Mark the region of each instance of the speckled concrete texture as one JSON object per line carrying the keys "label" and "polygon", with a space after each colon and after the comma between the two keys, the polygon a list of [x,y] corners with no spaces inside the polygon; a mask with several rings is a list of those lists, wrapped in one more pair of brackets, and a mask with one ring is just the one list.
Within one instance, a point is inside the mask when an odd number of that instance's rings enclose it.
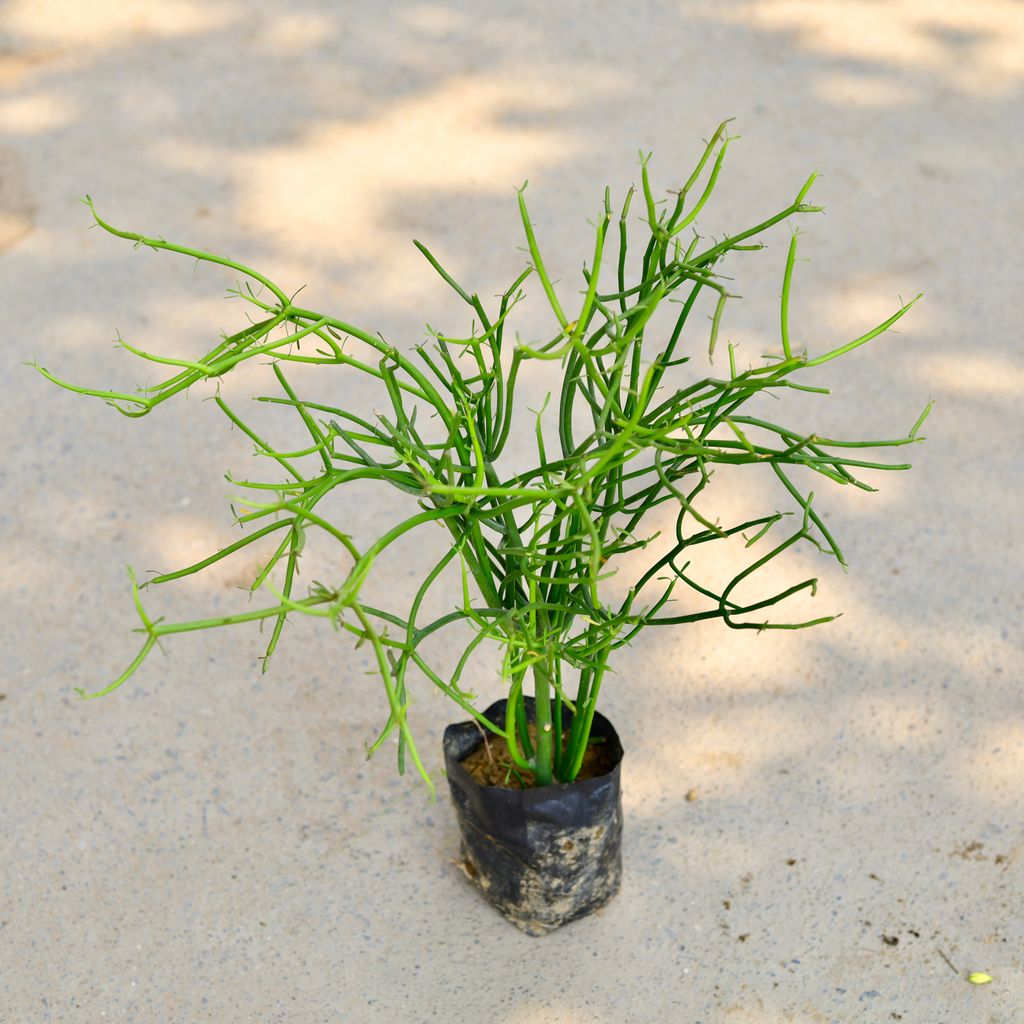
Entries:
{"label": "speckled concrete texture", "polygon": [[[1012,0],[737,0],[664,3],[144,0],[5,0],[0,7],[0,287],[4,315],[0,473],[0,1023],[479,1022],[502,1024],[846,1024],[1018,1024],[1024,1020],[1024,721],[1021,574],[1021,241],[1024,225],[1024,6]],[[625,745],[624,891],[606,910],[538,941],[518,933],[480,900],[456,867],[458,841],[451,808],[395,774],[390,750],[364,761],[385,706],[366,653],[309,620],[291,626],[269,675],[258,673],[263,639],[254,627],[174,638],[116,696],[81,703],[72,688],[103,685],[132,657],[138,637],[123,565],[166,570],[192,562],[233,538],[224,472],[252,469],[251,448],[199,390],[137,422],[50,386],[20,362],[31,357],[76,382],[129,388],[147,371],[111,343],[116,331],[163,354],[194,355],[244,313],[222,297],[233,278],[90,231],[84,191],[114,223],[235,256],[324,307],[409,346],[425,338],[425,321],[458,333],[469,323],[409,241],[417,236],[482,296],[504,289],[524,262],[514,188],[528,177],[532,218],[564,295],[576,288],[605,184],[619,197],[638,176],[637,149],[652,150],[655,187],[678,187],[720,118],[740,132],[701,230],[715,234],[783,208],[812,168],[826,215],[804,221],[793,330],[814,351],[857,335],[920,290],[927,295],[894,333],[824,371],[833,398],[793,404],[794,416],[820,431],[878,437],[905,432],[930,396],[937,404],[908,474],[872,474],[878,494],[818,488],[851,567],[845,575],[810,552],[795,554],[792,576],[812,565],[822,580],[814,610],[846,613],[832,625],[793,634],[734,633],[716,624],[648,635],[621,656],[603,702]],[[777,301],[788,228],[741,264],[723,332],[751,361],[777,342]],[[174,619],[243,609],[250,564],[245,557],[146,597],[151,613]],[[332,509],[358,539],[402,512],[401,496],[361,491]],[[421,685],[412,716],[429,768],[439,773],[443,724],[461,715]],[[431,552],[423,540],[382,566],[374,590],[402,609]],[[222,386],[239,400],[270,388],[266,368],[248,364]],[[739,495],[763,510],[790,506],[760,477]],[[525,339],[548,330],[536,287],[518,325]],[[358,383],[338,374],[329,383],[336,401],[366,401]],[[498,696],[492,667],[479,663],[481,705]],[[548,381],[540,371],[528,378],[524,404],[541,398]],[[966,983],[972,969],[994,976],[984,988]],[[344,571],[326,560],[303,578]]]}

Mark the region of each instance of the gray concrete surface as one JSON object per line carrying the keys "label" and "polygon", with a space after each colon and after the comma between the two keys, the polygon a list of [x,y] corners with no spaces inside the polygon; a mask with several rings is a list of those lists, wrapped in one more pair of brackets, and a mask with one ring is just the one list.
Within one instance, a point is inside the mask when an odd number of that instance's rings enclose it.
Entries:
{"label": "gray concrete surface", "polygon": [[[738,0],[716,3],[380,3],[8,0],[0,6],[0,292],[5,315],[0,502],[0,1022],[488,1022],[511,1024],[868,1022],[1016,1024],[1024,1019],[1024,873],[1020,506],[1024,6],[1011,0]],[[622,656],[603,702],[626,744],[626,876],[622,896],[604,912],[540,941],[516,933],[478,899],[454,866],[458,843],[449,807],[395,774],[390,756],[362,759],[384,707],[364,653],[310,621],[293,625],[269,675],[258,674],[255,628],[177,638],[114,697],[81,703],[71,688],[102,685],[135,653],[134,619],[123,567],[173,569],[232,537],[223,472],[249,468],[249,447],[197,392],[139,422],[51,387],[19,362],[32,357],[72,380],[129,387],[144,371],[110,343],[116,330],[163,353],[194,353],[242,313],[221,298],[231,279],[87,230],[86,191],[114,222],[229,254],[261,268],[322,306],[413,345],[427,322],[458,330],[468,325],[408,240],[419,236],[483,295],[506,286],[523,262],[513,187],[529,177],[533,218],[563,288],[574,288],[605,183],[619,196],[638,175],[636,150],[653,150],[657,186],[678,186],[715,123],[729,115],[740,134],[703,228],[712,233],[783,206],[812,167],[827,214],[807,223],[794,310],[799,336],[814,348],[855,335],[919,290],[927,295],[895,333],[833,367],[834,397],[806,413],[836,433],[902,433],[930,396],[938,403],[910,474],[873,476],[880,494],[820,493],[852,566],[847,576],[819,561],[819,607],[846,612],[835,624],[791,635],[733,633],[716,624],[647,636]],[[744,273],[724,330],[752,360],[775,339],[784,227]],[[244,607],[245,563],[148,597],[152,613],[181,618]],[[413,712],[430,767],[440,768],[440,731],[455,710],[421,688]],[[357,537],[401,508],[387,495],[336,507]],[[412,548],[376,582],[401,608],[425,554]],[[270,386],[257,366],[224,383],[241,396]],[[980,989],[964,980],[975,969],[995,978]],[[747,497],[786,507],[768,487]],[[542,322],[534,300],[520,327]],[[481,700],[496,690],[481,667]],[[340,398],[362,397],[339,379]]]}

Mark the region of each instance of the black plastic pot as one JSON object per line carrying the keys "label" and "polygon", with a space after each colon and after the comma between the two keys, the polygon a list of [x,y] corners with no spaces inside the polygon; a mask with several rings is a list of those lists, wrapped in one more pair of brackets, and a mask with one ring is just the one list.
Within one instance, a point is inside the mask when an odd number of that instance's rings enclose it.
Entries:
{"label": "black plastic pot", "polygon": [[[614,768],[605,775],[569,784],[554,784],[523,791],[479,784],[460,763],[483,743],[481,729],[473,720],[448,726],[443,741],[447,775],[462,838],[463,866],[483,895],[511,922],[529,935],[542,935],[570,921],[590,913],[608,903],[620,889],[622,819],[620,777],[622,747],[613,725],[595,712],[591,735],[603,738],[614,758]],[[486,710],[485,715],[496,724],[504,725],[506,701],[501,699]],[[526,698],[527,719],[534,720],[533,698]],[[565,727],[571,722],[571,714],[565,709]]]}

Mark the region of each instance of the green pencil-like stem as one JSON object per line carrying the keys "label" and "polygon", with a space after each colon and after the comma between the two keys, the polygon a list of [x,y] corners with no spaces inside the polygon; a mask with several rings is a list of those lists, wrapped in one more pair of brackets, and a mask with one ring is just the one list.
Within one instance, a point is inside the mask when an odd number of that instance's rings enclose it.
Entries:
{"label": "green pencil-like stem", "polygon": [[553,780],[554,754],[551,696],[552,666],[545,660],[536,664],[533,669],[535,692],[536,747],[534,763],[534,772],[538,786],[550,785]]}

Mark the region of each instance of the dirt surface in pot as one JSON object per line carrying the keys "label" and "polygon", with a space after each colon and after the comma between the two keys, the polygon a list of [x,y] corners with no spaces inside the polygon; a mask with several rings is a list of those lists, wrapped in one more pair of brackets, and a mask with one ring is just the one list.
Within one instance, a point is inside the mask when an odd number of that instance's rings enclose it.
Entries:
{"label": "dirt surface in pot", "polygon": [[[516,767],[510,755],[505,739],[488,732],[483,743],[460,762],[475,780],[482,785],[513,789],[528,789],[535,787],[535,777],[532,772]],[[604,743],[590,743],[586,748],[580,771],[575,781],[583,781],[607,774],[615,767],[616,759]],[[531,743],[536,743],[536,727],[532,722],[528,727]]]}

